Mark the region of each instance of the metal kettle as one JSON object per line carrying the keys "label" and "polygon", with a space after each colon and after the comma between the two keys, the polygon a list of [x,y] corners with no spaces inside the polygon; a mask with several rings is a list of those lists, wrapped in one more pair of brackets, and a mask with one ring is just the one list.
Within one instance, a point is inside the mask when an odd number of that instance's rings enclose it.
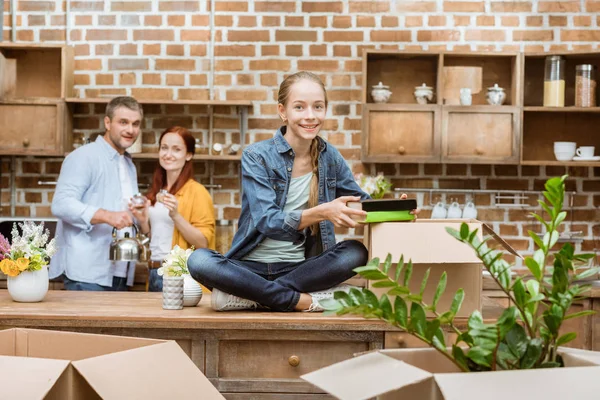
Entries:
{"label": "metal kettle", "polygon": [[110,245],[110,250],[109,259],[112,261],[147,261],[148,257],[148,250],[146,245],[149,243],[149,238],[139,232],[139,230],[135,224],[132,225],[135,233],[135,237],[130,237],[129,232],[125,232],[123,238],[117,238],[117,229],[113,227],[112,237],[113,239]]}

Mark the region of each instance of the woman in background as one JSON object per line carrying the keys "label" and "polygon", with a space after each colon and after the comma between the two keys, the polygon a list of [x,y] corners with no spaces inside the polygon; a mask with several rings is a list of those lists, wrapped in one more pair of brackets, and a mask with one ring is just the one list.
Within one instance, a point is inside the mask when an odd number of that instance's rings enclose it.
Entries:
{"label": "woman in background", "polygon": [[157,270],[161,265],[163,260],[176,244],[184,250],[191,247],[215,249],[215,220],[213,202],[209,193],[203,185],[193,179],[193,156],[195,152],[195,139],[186,128],[175,126],[164,131],[159,138],[159,159],[153,177],[151,186],[147,194],[148,202],[144,208],[132,210],[139,223],[142,233],[150,235],[151,260],[148,262],[149,272],[148,291],[162,291],[162,277],[158,275]]}

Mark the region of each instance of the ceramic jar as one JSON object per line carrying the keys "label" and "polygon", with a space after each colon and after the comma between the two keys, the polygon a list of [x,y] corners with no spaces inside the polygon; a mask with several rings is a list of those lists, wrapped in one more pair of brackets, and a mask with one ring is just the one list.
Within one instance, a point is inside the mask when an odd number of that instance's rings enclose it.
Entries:
{"label": "ceramic jar", "polygon": [[48,267],[45,264],[40,270],[34,271],[25,271],[14,277],[7,277],[7,289],[12,299],[17,302],[39,302],[43,300],[48,291],[49,285]]}
{"label": "ceramic jar", "polygon": [[496,84],[492,87],[487,88],[487,96],[486,96],[488,104],[493,105],[502,105],[504,102],[506,98],[506,94],[504,88],[498,86],[498,84]]}
{"label": "ceramic jar", "polygon": [[183,307],[193,307],[197,305],[201,299],[203,294],[202,289],[199,283],[192,278],[188,273],[183,275],[184,280],[183,295]]}
{"label": "ceramic jar", "polygon": [[420,86],[415,87],[414,95],[416,100],[418,104],[424,105],[433,100],[433,87],[428,86],[424,83]]}
{"label": "ceramic jar", "polygon": [[175,277],[171,276],[163,276],[163,289],[162,293],[163,303],[163,309],[172,310],[178,310],[183,309],[184,297],[184,277],[182,276]]}
{"label": "ceramic jar", "polygon": [[387,103],[389,100],[392,93],[389,89],[389,86],[384,85],[380,81],[378,85],[373,85],[372,88],[371,94],[373,99],[375,103]]}

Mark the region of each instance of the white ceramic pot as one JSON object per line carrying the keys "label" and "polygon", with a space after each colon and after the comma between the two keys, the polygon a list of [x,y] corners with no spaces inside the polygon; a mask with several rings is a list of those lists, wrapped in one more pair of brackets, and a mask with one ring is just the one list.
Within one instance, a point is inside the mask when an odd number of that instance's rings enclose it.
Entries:
{"label": "white ceramic pot", "polygon": [[184,277],[177,277],[163,276],[163,309],[174,310],[178,310],[183,308],[184,292]]}
{"label": "white ceramic pot", "polygon": [[183,298],[183,307],[193,307],[197,305],[201,299],[203,294],[202,289],[199,283],[192,278],[189,274],[183,275],[184,279]]}
{"label": "white ceramic pot", "polygon": [[387,103],[389,100],[392,93],[389,89],[389,86],[384,85],[380,81],[378,85],[373,85],[372,88],[371,94],[373,99],[375,103]]}
{"label": "white ceramic pot", "polygon": [[7,285],[8,291],[12,299],[17,302],[38,302],[42,301],[47,293],[49,285],[48,270],[47,266],[43,266],[42,269],[35,271],[25,271],[14,277],[7,277]]}
{"label": "white ceramic pot", "polygon": [[504,102],[506,98],[506,94],[503,88],[498,86],[496,83],[493,87],[489,87],[487,90],[487,102],[491,105],[502,105]]}
{"label": "white ceramic pot", "polygon": [[420,86],[415,87],[414,96],[418,104],[424,105],[433,100],[433,88],[428,86],[424,83]]}

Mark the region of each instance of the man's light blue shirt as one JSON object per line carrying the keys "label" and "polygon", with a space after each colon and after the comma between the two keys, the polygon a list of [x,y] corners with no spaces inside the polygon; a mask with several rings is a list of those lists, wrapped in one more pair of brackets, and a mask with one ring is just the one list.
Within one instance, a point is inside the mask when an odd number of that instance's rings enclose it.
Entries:
{"label": "man's light blue shirt", "polygon": [[[59,219],[55,236],[57,241],[58,251],[52,258],[50,266],[50,278],[59,277],[63,272],[70,280],[98,284],[104,286],[112,286],[115,265],[109,258],[109,250],[112,239],[112,226],[105,224],[91,224],[92,217],[101,208],[108,211],[122,211],[126,209],[123,203],[121,185],[119,177],[119,153],[99,135],[95,142],[80,147],[66,157],[62,166],[52,203],[52,213]],[[138,193],[137,174],[129,153],[125,153],[125,157],[133,193]],[[127,275],[127,284],[132,285],[136,267],[132,262]]]}

